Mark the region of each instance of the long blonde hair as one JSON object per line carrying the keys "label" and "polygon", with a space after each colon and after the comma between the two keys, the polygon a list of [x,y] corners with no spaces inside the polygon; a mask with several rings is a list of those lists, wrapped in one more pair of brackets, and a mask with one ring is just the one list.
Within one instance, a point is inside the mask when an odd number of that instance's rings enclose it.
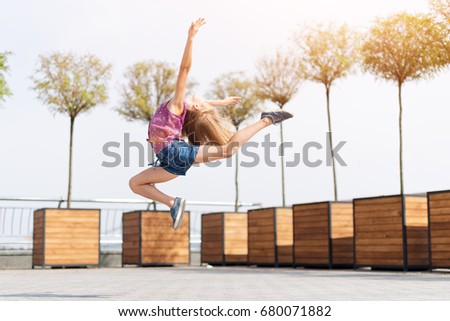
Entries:
{"label": "long blonde hair", "polygon": [[229,140],[233,133],[227,127],[227,120],[219,116],[215,110],[211,108],[204,108],[202,109],[187,109],[186,115],[182,131],[183,136],[186,136],[191,144],[196,145],[225,145]]}

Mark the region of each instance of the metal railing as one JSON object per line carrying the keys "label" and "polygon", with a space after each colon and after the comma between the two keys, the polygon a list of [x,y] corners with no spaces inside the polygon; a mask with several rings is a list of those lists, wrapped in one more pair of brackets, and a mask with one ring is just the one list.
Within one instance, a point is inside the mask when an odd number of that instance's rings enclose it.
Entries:
{"label": "metal railing", "polygon": [[[54,207],[61,208],[67,201],[63,199],[31,198],[5,198],[0,197],[0,250],[32,250],[33,222],[33,211],[44,206],[39,206],[43,203],[52,204],[46,207]],[[122,240],[122,216],[124,212],[136,210],[158,210],[162,205],[151,201],[128,199],[76,199],[71,201],[73,208],[80,208],[82,204],[102,204],[104,207],[94,206],[96,208],[100,208],[101,212],[100,240],[102,250],[107,250],[120,251]],[[190,231],[191,249],[196,250],[200,245],[201,223],[201,215],[208,212],[223,211],[234,209],[234,203],[222,202],[187,201],[186,210],[190,211]],[[258,203],[239,203],[239,208],[249,208],[261,205]],[[23,207],[24,202],[28,204],[32,203],[38,206]],[[115,208],[111,208],[105,207],[106,203],[110,205],[114,204]],[[116,208],[118,203],[125,208]],[[15,205],[3,206],[7,203],[12,203]]]}

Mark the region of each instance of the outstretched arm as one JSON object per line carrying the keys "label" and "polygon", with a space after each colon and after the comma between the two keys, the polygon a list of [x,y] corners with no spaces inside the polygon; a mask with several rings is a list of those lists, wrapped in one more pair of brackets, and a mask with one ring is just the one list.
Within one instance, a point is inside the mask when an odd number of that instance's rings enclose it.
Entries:
{"label": "outstretched arm", "polygon": [[185,97],[185,88],[187,80],[188,74],[190,70],[192,62],[192,44],[195,36],[198,31],[206,22],[205,18],[200,18],[193,22],[192,22],[188,32],[188,36],[185,47],[179,71],[176,85],[175,94],[168,107],[170,111],[177,115],[181,115],[183,111],[183,104]]}
{"label": "outstretched arm", "polygon": [[216,107],[225,106],[234,105],[238,104],[241,100],[241,97],[234,96],[230,96],[220,100],[207,100],[206,102],[213,106],[218,106]]}

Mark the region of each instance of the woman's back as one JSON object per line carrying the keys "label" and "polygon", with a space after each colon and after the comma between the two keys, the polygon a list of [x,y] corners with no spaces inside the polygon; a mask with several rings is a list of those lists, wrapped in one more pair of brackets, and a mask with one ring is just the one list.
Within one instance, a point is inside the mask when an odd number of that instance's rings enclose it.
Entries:
{"label": "woman's back", "polygon": [[185,101],[183,111],[181,115],[176,115],[171,112],[168,108],[169,101],[163,103],[156,111],[151,120],[149,124],[148,131],[148,136],[149,140],[152,144],[154,150],[156,154],[169,144],[172,140],[180,140],[187,109],[187,104]]}

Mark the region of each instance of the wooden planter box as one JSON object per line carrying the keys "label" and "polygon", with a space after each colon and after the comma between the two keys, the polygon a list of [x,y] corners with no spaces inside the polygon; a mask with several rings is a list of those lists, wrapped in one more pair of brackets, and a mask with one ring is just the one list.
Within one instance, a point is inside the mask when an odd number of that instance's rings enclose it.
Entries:
{"label": "wooden planter box", "polygon": [[413,269],[426,269],[428,265],[428,238],[427,197],[394,195],[369,198],[354,199],[355,253],[355,267],[369,266],[375,268],[402,269],[406,271]]}
{"label": "wooden planter box", "polygon": [[353,267],[353,252],[354,248],[353,239],[353,204],[349,202],[321,202],[319,203],[297,204],[293,206],[294,230],[294,264],[297,266],[302,266],[325,267],[329,268],[336,267]]}
{"label": "wooden planter box", "polygon": [[450,268],[450,191],[445,191],[429,192],[428,195],[429,234],[429,248],[430,252],[429,259],[429,264],[430,268]]}
{"label": "wooden planter box", "polygon": [[123,214],[123,237],[122,260],[122,266],[130,264],[141,266],[171,265],[176,264],[190,264],[190,213],[185,211],[182,224],[176,231],[172,229],[173,222],[169,211],[134,211]]}
{"label": "wooden planter box", "polygon": [[201,261],[203,263],[224,265],[229,264],[247,264],[248,256],[248,242],[247,213],[241,213],[223,212],[221,213],[212,213],[202,215],[202,226]]}
{"label": "wooden planter box", "polygon": [[53,209],[45,208],[34,211],[33,234],[33,244],[32,267],[39,266],[43,268],[47,266],[54,267],[99,266],[100,248],[100,210],[96,209]]}
{"label": "wooden planter box", "polygon": [[248,265],[254,265],[289,266],[293,266],[293,221],[292,208],[265,208],[261,209],[248,210]]}

